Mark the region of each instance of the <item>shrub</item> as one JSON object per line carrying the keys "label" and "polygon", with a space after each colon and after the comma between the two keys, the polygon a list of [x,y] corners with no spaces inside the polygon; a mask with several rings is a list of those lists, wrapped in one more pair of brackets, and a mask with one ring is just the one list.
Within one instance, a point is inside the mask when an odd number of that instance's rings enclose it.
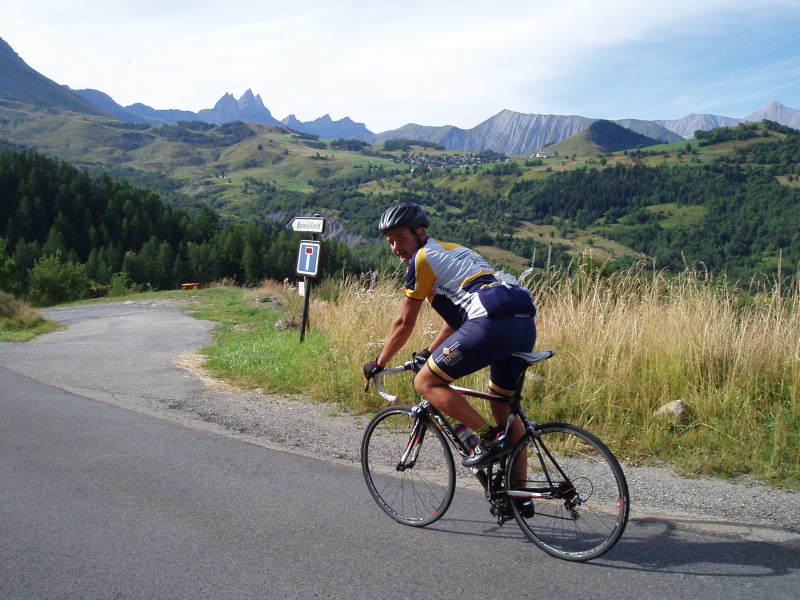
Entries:
{"label": "shrub", "polygon": [[126,295],[130,293],[141,291],[132,281],[127,272],[124,271],[115,273],[112,277],[108,287],[107,294],[111,297],[118,297]]}
{"label": "shrub", "polygon": [[85,271],[85,266],[67,262],[63,264],[58,256],[50,255],[37,260],[29,271],[29,286],[28,299],[36,306],[47,306],[66,302],[81,299],[87,296],[90,283]]}
{"label": "shrub", "polygon": [[0,238],[0,290],[4,290],[13,293],[17,291],[17,284],[16,279],[17,265],[13,258],[6,256],[6,252],[7,242],[4,238]]}

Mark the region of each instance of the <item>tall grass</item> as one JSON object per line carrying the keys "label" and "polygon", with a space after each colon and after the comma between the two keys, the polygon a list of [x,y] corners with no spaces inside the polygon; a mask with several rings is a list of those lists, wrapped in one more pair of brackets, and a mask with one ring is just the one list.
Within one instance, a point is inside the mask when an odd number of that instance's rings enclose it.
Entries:
{"label": "tall grass", "polygon": [[[800,401],[800,293],[782,288],[782,282],[749,286],[746,291],[694,270],[675,275],[648,271],[642,265],[606,276],[589,261],[581,261],[568,270],[544,272],[530,285],[538,307],[538,349],[553,348],[558,355],[537,369],[542,377],[528,376],[525,392],[528,413],[538,421],[562,420],[581,424],[601,436],[617,453],[633,462],[669,461],[688,473],[733,476],[744,473],[796,489],[799,485]],[[304,359],[315,363],[304,383],[304,392],[312,397],[334,401],[356,412],[376,410],[383,401],[373,393],[364,394],[360,366],[377,355],[403,297],[400,281],[385,279],[374,282],[352,277],[338,282],[328,281],[312,292],[310,331],[321,336],[310,343],[318,345]],[[439,317],[425,305],[415,332],[397,363],[429,343],[440,326]],[[688,413],[680,423],[653,415],[661,406],[681,398],[688,406]],[[408,402],[414,400],[410,378],[401,376],[385,383]],[[486,374],[479,373],[459,382],[470,387],[484,388]],[[488,414],[488,406],[477,406]]]}
{"label": "tall grass", "polygon": [[[533,292],[540,308],[540,347],[551,346],[561,352],[548,366],[538,409],[548,418],[575,421],[601,434],[618,452],[631,458],[665,458],[694,473],[734,475],[744,473],[798,487],[800,467],[800,318],[798,290],[784,291],[781,281],[742,290],[693,270],[672,277],[635,268],[605,277],[580,266],[573,274],[549,273],[536,282]],[[690,407],[684,422],[675,424],[653,417],[656,408],[680,398]]]}
{"label": "tall grass", "polygon": [[0,291],[0,342],[22,342],[30,340],[40,334],[58,329],[60,325],[51,321],[46,320],[41,314],[28,303],[17,299],[5,292]]}
{"label": "tall grass", "polygon": [[[778,281],[739,288],[694,270],[675,275],[653,272],[641,265],[606,276],[590,261],[580,261],[567,270],[543,272],[530,284],[539,312],[537,349],[555,348],[557,356],[541,365],[526,379],[525,402],[529,416],[541,422],[561,420],[585,426],[605,440],[619,456],[637,463],[665,461],[678,466],[684,473],[724,476],[747,474],[779,486],[800,489],[800,293]],[[312,289],[308,330],[301,344],[298,329],[276,329],[276,322],[299,324],[304,302],[295,289],[270,282],[246,293],[246,307],[215,317],[223,325],[215,330],[216,342],[207,352],[209,368],[243,386],[330,402],[355,413],[376,411],[384,402],[372,391],[364,393],[361,366],[377,356],[403,298],[402,282],[395,278],[369,279],[351,277],[338,281],[326,281]],[[432,341],[441,323],[438,316],[425,304],[413,336],[395,363],[405,360]],[[658,408],[680,398],[689,407],[685,418],[678,422],[654,416]],[[414,402],[411,376],[395,376],[384,383],[406,403]],[[478,373],[458,382],[481,390],[486,385],[486,373]],[[476,407],[489,415],[489,408],[481,403]]]}

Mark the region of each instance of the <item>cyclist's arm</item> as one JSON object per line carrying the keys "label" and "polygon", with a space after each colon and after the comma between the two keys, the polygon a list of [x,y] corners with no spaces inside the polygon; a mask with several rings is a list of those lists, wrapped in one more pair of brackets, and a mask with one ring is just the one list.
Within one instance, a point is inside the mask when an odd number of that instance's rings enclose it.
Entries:
{"label": "cyclist's arm", "polygon": [[405,296],[400,312],[397,317],[393,320],[390,331],[385,343],[382,351],[377,360],[378,364],[383,367],[401,350],[408,340],[414,329],[420,309],[422,305],[423,301],[410,298]]}
{"label": "cyclist's arm", "polygon": [[455,329],[453,328],[444,321],[436,337],[433,342],[429,345],[427,349],[432,352],[437,348],[451,335],[455,332]]}

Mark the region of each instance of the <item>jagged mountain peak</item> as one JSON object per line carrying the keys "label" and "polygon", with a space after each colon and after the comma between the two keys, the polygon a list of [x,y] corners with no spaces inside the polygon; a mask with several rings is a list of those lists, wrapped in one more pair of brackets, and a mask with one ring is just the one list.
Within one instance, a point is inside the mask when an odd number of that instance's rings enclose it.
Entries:
{"label": "jagged mountain peak", "polygon": [[[106,114],[122,120],[155,124],[174,123],[181,120],[200,120],[219,125],[234,121],[247,121],[265,124],[285,125],[295,130],[329,139],[346,138],[376,143],[399,138],[437,143],[451,150],[472,152],[490,150],[510,155],[522,155],[564,140],[589,127],[597,119],[574,115],[535,114],[521,113],[506,108],[471,129],[463,129],[453,126],[424,126],[411,123],[398,129],[377,134],[370,132],[364,124],[345,117],[335,122],[328,113],[314,121],[303,123],[293,114],[281,121],[275,119],[265,105],[261,97],[248,88],[238,100],[230,93],[225,93],[212,108],[199,111],[157,110],[140,103],[123,108],[107,95],[96,90],[71,90],[52,81],[30,68],[5,40],[0,37],[0,98],[49,108],[92,114]],[[800,112],[774,101],[742,119],[694,113],[677,120],[645,121],[628,119],[614,121],[627,129],[657,140],[671,141],[693,137],[696,131],[736,125],[744,121],[760,121],[766,119],[800,129]]]}
{"label": "jagged mountain peak", "polygon": [[204,109],[197,113],[198,119],[218,125],[235,121],[246,121],[264,124],[281,124],[278,120],[273,117],[271,113],[265,106],[260,96],[255,96],[250,88],[237,101],[231,93],[225,93],[215,105],[213,109]]}
{"label": "jagged mountain peak", "polygon": [[264,105],[260,95],[255,95],[249,87],[244,93],[238,100],[238,105],[240,108],[246,108],[256,106],[264,107]]}
{"label": "jagged mountain peak", "polygon": [[215,106],[218,106],[222,104],[226,104],[232,102],[237,102],[238,105],[238,103],[235,97],[231,93],[227,92],[216,102]]}

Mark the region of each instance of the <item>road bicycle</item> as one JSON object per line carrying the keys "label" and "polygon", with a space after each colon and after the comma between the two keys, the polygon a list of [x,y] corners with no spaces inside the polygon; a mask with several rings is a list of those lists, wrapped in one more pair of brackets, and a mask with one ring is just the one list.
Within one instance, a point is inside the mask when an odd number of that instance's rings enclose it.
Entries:
{"label": "road bicycle", "polygon": [[[530,541],[553,557],[573,561],[587,561],[601,556],[613,547],[623,534],[629,514],[629,497],[626,479],[617,459],[603,442],[583,428],[567,423],[536,423],[529,420],[521,405],[521,393],[527,368],[552,357],[556,352],[548,351],[513,354],[524,364],[513,398],[451,385],[458,392],[469,397],[507,404],[511,411],[504,429],[508,437],[515,418],[519,418],[526,432],[504,455],[496,457],[487,465],[470,469],[482,485],[492,513],[500,525],[513,518]],[[419,527],[430,525],[442,517],[450,506],[456,487],[456,467],[451,447],[459,458],[468,456],[469,450],[444,414],[421,397],[415,406],[389,406],[379,411],[366,427],[361,446],[362,471],[369,491],[382,510],[398,523]],[[412,360],[400,365],[385,369],[374,377],[375,388],[386,401],[394,403],[398,399],[383,388],[382,377],[420,369],[419,362]]]}

